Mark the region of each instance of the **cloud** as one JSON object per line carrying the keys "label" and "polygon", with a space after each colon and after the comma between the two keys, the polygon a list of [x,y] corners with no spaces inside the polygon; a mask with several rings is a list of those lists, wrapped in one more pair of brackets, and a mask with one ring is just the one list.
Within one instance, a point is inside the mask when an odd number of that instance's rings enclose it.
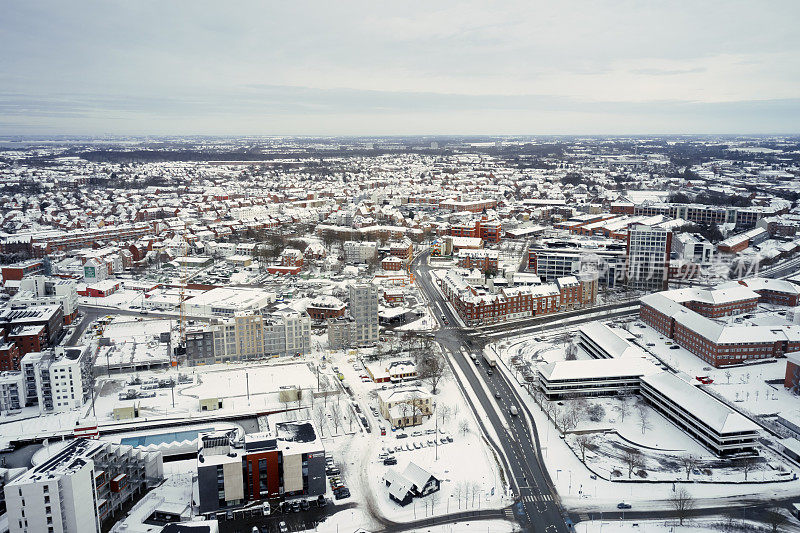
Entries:
{"label": "cloud", "polygon": [[[683,117],[686,128],[736,127],[748,131],[774,131],[796,115],[793,102],[800,84],[800,35],[791,24],[800,14],[800,2],[777,1],[764,5],[740,1],[669,4],[606,0],[597,2],[461,1],[382,3],[355,1],[242,2],[234,9],[220,2],[88,0],[77,5],[53,1],[36,0],[6,5],[0,23],[0,118],[4,133],[22,124],[52,132],[109,128],[114,131],[194,127],[210,132],[238,127],[266,134],[304,128],[310,131],[386,130],[418,127],[448,131],[508,129],[537,133],[537,127],[580,131],[645,126],[648,131],[681,129],[674,116]],[[750,112],[762,100],[772,109],[783,108],[788,118]],[[720,117],[721,109],[730,109],[734,116]]]}

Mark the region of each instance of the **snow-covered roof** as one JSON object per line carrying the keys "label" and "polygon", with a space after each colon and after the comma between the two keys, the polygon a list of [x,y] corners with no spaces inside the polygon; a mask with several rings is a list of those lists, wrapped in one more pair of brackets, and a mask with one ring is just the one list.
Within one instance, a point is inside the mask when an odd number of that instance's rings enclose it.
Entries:
{"label": "snow-covered roof", "polygon": [[666,371],[641,377],[642,381],[669,399],[709,428],[719,434],[746,432],[756,432],[760,429],[755,423],[704,392],[696,386],[685,381],[676,375]]}
{"label": "snow-covered roof", "polygon": [[622,359],[599,359],[564,361],[560,361],[538,366],[538,372],[549,381],[568,381],[592,378],[619,378],[637,377],[654,373],[660,369],[645,359],[629,358]]}

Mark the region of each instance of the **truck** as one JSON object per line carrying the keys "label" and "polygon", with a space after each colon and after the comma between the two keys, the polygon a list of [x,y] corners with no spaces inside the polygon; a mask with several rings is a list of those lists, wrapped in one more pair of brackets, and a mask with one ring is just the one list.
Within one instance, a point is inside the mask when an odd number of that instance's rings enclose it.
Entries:
{"label": "truck", "polygon": [[483,351],[483,356],[487,364],[491,367],[495,367],[496,365],[496,358],[495,354],[487,350]]}

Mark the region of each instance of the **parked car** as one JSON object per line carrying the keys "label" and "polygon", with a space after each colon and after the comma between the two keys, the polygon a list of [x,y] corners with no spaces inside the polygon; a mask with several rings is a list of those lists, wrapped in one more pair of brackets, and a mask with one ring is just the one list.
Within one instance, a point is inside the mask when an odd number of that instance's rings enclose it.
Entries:
{"label": "parked car", "polygon": [[617,505],[618,510],[619,509],[631,509],[632,505],[624,502],[622,502]]}
{"label": "parked car", "polygon": [[288,533],[288,528],[285,522],[284,521],[280,521],[282,522],[279,522],[279,529],[280,533]]}
{"label": "parked car", "polygon": [[291,503],[291,511],[296,513],[300,511],[300,503],[297,501],[295,501]]}
{"label": "parked car", "polygon": [[327,503],[327,501],[324,496],[325,495],[319,495],[319,496],[317,499],[317,503],[319,507],[325,507]]}
{"label": "parked car", "polygon": [[671,351],[672,350],[675,350],[680,349],[680,346],[676,345],[674,345],[670,346]]}
{"label": "parked car", "polygon": [[513,416],[517,416],[518,415],[518,411],[517,407],[512,405],[509,410],[511,415]]}
{"label": "parked car", "polygon": [[383,460],[383,464],[388,466],[391,465],[396,465],[397,463],[397,459],[394,457],[388,457]]}
{"label": "parked car", "polygon": [[310,505],[309,501],[304,499],[300,503],[301,509],[305,511],[305,510],[309,510],[310,506]]}
{"label": "parked car", "polygon": [[501,398],[501,394],[499,392],[495,392],[494,396],[495,396],[496,399],[500,399]]}
{"label": "parked car", "polygon": [[409,436],[405,433],[398,433],[396,436],[397,439],[403,439],[408,437]]}

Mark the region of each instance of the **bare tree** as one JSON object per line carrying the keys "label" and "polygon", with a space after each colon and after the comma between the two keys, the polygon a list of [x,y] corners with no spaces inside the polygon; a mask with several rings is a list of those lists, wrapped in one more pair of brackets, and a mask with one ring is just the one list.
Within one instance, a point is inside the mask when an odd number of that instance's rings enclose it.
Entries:
{"label": "bare tree", "polygon": [[679,520],[679,524],[683,526],[684,519],[688,517],[695,505],[695,501],[689,492],[685,487],[680,487],[669,497],[669,503]]}
{"label": "bare tree", "polygon": [[448,405],[437,405],[435,417],[436,415],[440,425],[445,425],[449,421],[451,414],[451,407]]}
{"label": "bare tree", "polygon": [[627,396],[623,395],[620,398],[619,406],[618,404],[617,408],[620,414],[620,422],[624,422],[625,417],[629,412],[629,406],[627,402]]}
{"label": "bare tree", "polygon": [[748,457],[743,459],[739,462],[739,466],[742,471],[744,475],[744,480],[747,481],[749,472],[753,470],[756,466],[756,462],[754,458]]}
{"label": "bare tree", "polygon": [[480,489],[480,483],[476,482],[472,482],[471,486],[472,494],[472,498],[471,503],[474,508],[475,505],[475,499]]}
{"label": "bare tree", "polygon": [[319,428],[321,433],[323,432],[323,426],[325,422],[326,418],[326,414],[325,410],[322,406],[318,406],[313,412],[314,419],[317,424]]}
{"label": "bare tree", "polygon": [[644,461],[641,453],[638,449],[628,448],[623,454],[622,459],[623,463],[627,466],[629,479],[632,477],[632,474],[635,469],[640,468],[644,466]]}
{"label": "bare tree", "polygon": [[433,515],[435,511],[435,506],[439,501],[439,491],[436,491],[431,493],[428,497],[430,499],[431,507],[431,514]]}
{"label": "bare tree", "polygon": [[697,466],[698,462],[694,456],[690,454],[687,454],[680,457],[679,461],[686,473],[686,478],[688,482],[691,473],[693,469]]}
{"label": "bare tree", "polygon": [[418,367],[418,375],[420,379],[430,386],[432,394],[436,394],[438,389],[438,385],[445,375],[447,369],[447,365],[440,354],[435,351],[431,351],[423,356]]}
{"label": "bare tree", "polygon": [[765,517],[765,521],[770,527],[772,533],[778,533],[787,522],[788,521],[786,516],[777,510],[771,510],[766,513]]}
{"label": "bare tree", "polygon": [[640,419],[640,426],[643,436],[646,432],[646,431],[652,428],[652,425],[649,420],[649,412],[645,404],[641,403],[638,406],[638,412]]}
{"label": "bare tree", "polygon": [[470,429],[469,424],[466,419],[462,419],[459,423],[459,433],[463,436],[467,435],[469,433]]}
{"label": "bare tree", "polygon": [[338,436],[338,431],[341,424],[341,409],[339,403],[332,403],[330,408],[331,414],[331,422],[333,426],[334,431]]}
{"label": "bare tree", "polygon": [[591,448],[593,444],[593,440],[590,436],[585,434],[581,434],[576,437],[575,441],[581,455],[581,459],[585,464],[585,454],[586,450]]}

